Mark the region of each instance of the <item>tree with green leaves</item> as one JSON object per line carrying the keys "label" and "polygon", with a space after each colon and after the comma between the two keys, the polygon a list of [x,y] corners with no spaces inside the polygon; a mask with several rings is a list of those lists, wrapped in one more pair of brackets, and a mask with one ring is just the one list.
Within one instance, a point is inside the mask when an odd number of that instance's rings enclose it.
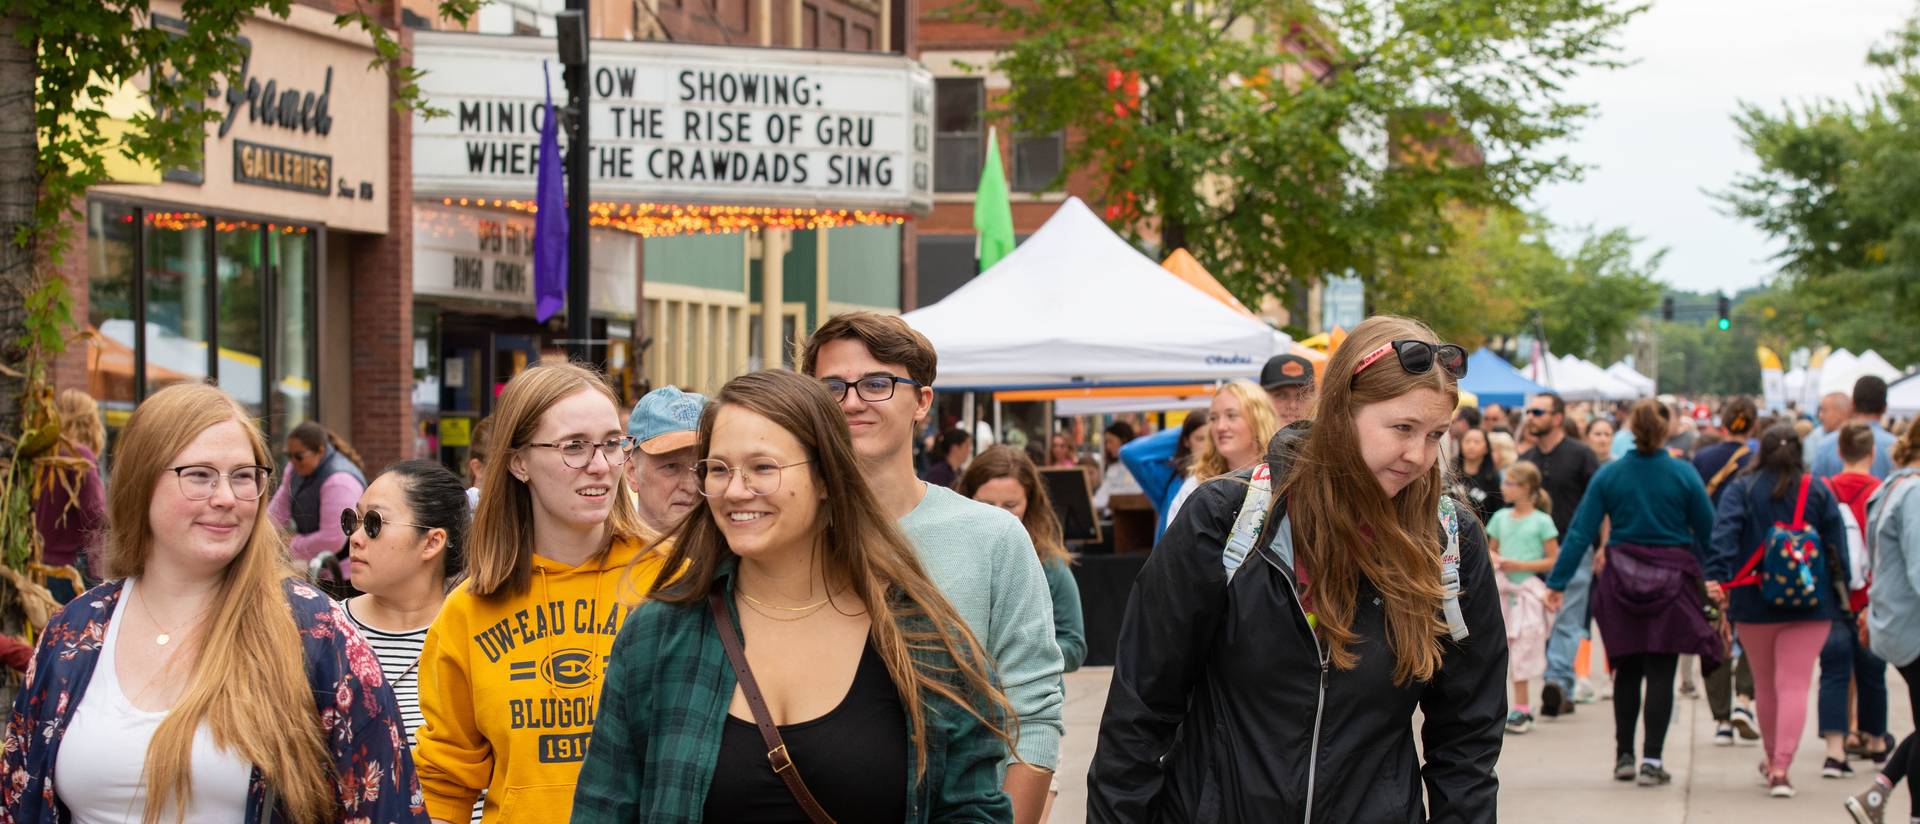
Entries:
{"label": "tree with green leaves", "polygon": [[1093,170],[1109,222],[1137,242],[1150,227],[1161,253],[1183,246],[1249,303],[1266,294],[1299,294],[1323,275],[1353,270],[1371,286],[1405,290],[1405,262],[1449,245],[1455,208],[1510,207],[1543,183],[1574,178],[1579,167],[1548,147],[1571,135],[1590,107],[1565,99],[1561,83],[1583,69],[1613,67],[1619,28],[1643,8],[1599,0],[1234,0],[1214,3],[1143,0],[957,0],[956,17],[997,25],[1018,39],[993,59],[1012,87],[999,114],[1021,133],[1069,132],[1069,168]]}
{"label": "tree with green leaves", "polygon": [[[201,105],[239,74],[246,53],[238,35],[245,20],[259,13],[287,18],[292,0],[184,0],[181,27],[157,27],[146,0],[0,0],[0,561],[18,571],[33,554],[36,537],[30,510],[37,469],[59,438],[48,369],[74,331],[65,283],[46,274],[68,249],[67,215],[79,216],[89,187],[108,181],[107,161],[114,153],[141,166],[165,168],[197,163],[207,128],[219,118],[218,108]],[[336,16],[335,24],[367,32],[377,56],[368,70],[387,70],[396,107],[426,111],[413,70],[389,24],[398,25],[400,2],[384,0]],[[104,101],[129,84],[140,89],[149,107],[119,130],[111,128]],[[439,14],[461,24],[471,18],[484,0],[439,0]],[[4,617],[13,617],[14,601],[0,595]]]}
{"label": "tree with green leaves", "polygon": [[1636,319],[1656,305],[1662,290],[1654,276],[1665,250],[1640,258],[1637,239],[1621,228],[1600,232],[1591,229],[1559,230],[1541,216],[1509,209],[1459,210],[1455,212],[1452,228],[1455,243],[1429,256],[1407,259],[1398,275],[1380,279],[1368,294],[1372,311],[1420,317],[1444,339],[1475,347],[1492,337],[1521,333],[1544,334],[1553,352],[1607,363],[1627,352],[1626,332]]}
{"label": "tree with green leaves", "polygon": [[1790,346],[1825,344],[1857,351],[1874,349],[1897,364],[1920,363],[1920,338],[1911,333],[1920,326],[1920,20],[1910,21],[1868,56],[1868,62],[1882,71],[1882,78],[1854,101],[1829,99],[1772,110],[1745,104],[1736,119],[1746,145],[1758,161],[1759,170],[1741,176],[1720,196],[1734,214],[1751,222],[1783,245],[1772,291],[1757,298],[1764,328]]}

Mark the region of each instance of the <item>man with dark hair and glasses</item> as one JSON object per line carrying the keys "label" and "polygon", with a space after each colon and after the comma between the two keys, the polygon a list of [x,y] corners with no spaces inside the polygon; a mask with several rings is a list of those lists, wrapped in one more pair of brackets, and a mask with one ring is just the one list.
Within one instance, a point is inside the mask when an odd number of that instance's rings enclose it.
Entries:
{"label": "man with dark hair and glasses", "polygon": [[1019,720],[1016,763],[1008,764],[1003,784],[1013,803],[1015,824],[1037,823],[1045,804],[1063,730],[1062,655],[1054,635],[1051,594],[1031,540],[1021,522],[1005,511],[920,480],[913,469],[912,440],[931,412],[937,357],[931,343],[897,316],[855,311],[830,318],[808,339],[801,356],[801,372],[819,379],[845,415],[862,469],[883,510],[896,517],[929,576],[995,659],[1001,685]]}
{"label": "man with dark hair and glasses", "polygon": [[697,458],[697,431],[701,415],[707,403],[705,396],[669,386],[654,390],[643,397],[632,411],[627,426],[628,435],[636,440],[636,455],[623,467],[629,486],[633,489],[640,516],[648,528],[660,536],[671,532],[697,503],[699,493],[693,465]]}
{"label": "man with dark hair and glasses", "polygon": [[[1601,462],[1587,445],[1565,435],[1565,402],[1559,395],[1549,392],[1530,397],[1524,410],[1524,427],[1534,438],[1534,445],[1520,457],[1540,468],[1543,486],[1552,500],[1551,514],[1559,535],[1565,537],[1574,514]],[[1564,604],[1556,618],[1547,648],[1548,668],[1542,693],[1541,716],[1550,717],[1573,713],[1573,663],[1588,622],[1588,595],[1593,576],[1591,561],[1582,559],[1565,591]]]}

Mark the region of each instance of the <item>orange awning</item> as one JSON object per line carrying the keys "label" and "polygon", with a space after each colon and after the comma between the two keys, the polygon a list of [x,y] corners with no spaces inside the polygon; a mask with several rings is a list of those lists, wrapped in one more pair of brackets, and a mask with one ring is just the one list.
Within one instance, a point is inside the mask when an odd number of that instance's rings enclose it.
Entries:
{"label": "orange awning", "polygon": [[1175,249],[1162,263],[1163,267],[1189,284],[1245,316],[1250,318],[1256,316],[1202,266],[1185,248]]}

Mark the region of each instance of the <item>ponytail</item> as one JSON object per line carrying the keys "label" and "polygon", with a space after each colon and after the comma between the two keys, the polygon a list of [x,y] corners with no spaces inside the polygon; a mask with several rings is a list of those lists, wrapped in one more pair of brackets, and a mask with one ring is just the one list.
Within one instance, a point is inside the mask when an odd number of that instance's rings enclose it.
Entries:
{"label": "ponytail", "polygon": [[1776,478],[1771,498],[1782,499],[1798,481],[1805,468],[1800,435],[1791,425],[1780,424],[1769,428],[1761,436],[1759,458],[1750,466],[1749,472],[1770,471]]}
{"label": "ponytail", "polygon": [[360,470],[364,477],[367,471],[364,462],[358,453],[340,437],[318,422],[309,420],[297,425],[288,435],[289,439],[297,441],[309,449],[319,451],[329,448],[339,453]]}
{"label": "ponytail", "polygon": [[1535,509],[1550,513],[1552,509],[1552,498],[1543,487],[1543,476],[1537,465],[1528,461],[1517,461],[1506,469],[1506,478],[1530,490],[1532,503]]}
{"label": "ponytail", "polygon": [[331,447],[342,455],[364,474],[366,470],[365,463],[355,450],[336,434],[329,430],[326,435]]}

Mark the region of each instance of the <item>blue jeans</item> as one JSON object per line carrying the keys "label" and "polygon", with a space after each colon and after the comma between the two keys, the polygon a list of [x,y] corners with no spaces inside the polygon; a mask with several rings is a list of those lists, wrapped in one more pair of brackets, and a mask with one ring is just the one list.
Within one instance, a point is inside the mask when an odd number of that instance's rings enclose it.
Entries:
{"label": "blue jeans", "polygon": [[1589,617],[1588,601],[1593,575],[1590,554],[1579,563],[1577,571],[1566,586],[1562,607],[1555,619],[1547,647],[1547,669],[1544,681],[1556,684],[1566,691],[1569,701],[1575,680],[1574,660],[1578,652],[1580,642],[1586,634]]}
{"label": "blue jeans", "polygon": [[1872,736],[1885,736],[1888,725],[1888,698],[1885,675],[1886,663],[1860,644],[1857,632],[1849,622],[1835,621],[1820,655],[1818,706],[1819,731],[1821,735],[1849,733],[1848,692],[1849,680],[1857,685],[1858,718],[1860,731]]}

